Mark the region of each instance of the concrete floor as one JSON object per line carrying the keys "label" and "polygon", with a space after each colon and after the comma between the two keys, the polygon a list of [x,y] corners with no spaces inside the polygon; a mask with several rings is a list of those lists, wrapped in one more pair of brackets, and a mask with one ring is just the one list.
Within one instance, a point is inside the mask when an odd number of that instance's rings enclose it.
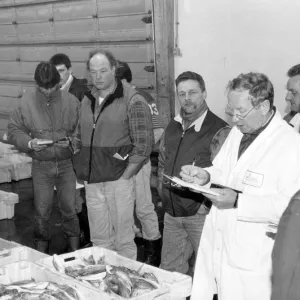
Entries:
{"label": "concrete floor", "polygon": [[[7,240],[14,241],[23,245],[33,248],[33,217],[34,213],[33,202],[33,188],[31,178],[11,183],[4,183],[0,184],[0,190],[2,190],[15,193],[19,195],[19,203],[15,205],[15,216],[10,220],[0,220],[0,238],[3,238]],[[51,232],[52,238],[50,246],[50,254],[58,253],[59,254],[64,253],[67,245],[61,229],[60,214],[55,201],[54,202],[54,206],[50,223],[51,223]],[[138,260],[143,260],[143,244],[141,239],[137,238],[136,243],[138,247]],[[160,207],[159,208],[156,204],[161,231],[163,227],[163,213]],[[153,202],[157,204],[159,200],[156,190],[152,190]]]}

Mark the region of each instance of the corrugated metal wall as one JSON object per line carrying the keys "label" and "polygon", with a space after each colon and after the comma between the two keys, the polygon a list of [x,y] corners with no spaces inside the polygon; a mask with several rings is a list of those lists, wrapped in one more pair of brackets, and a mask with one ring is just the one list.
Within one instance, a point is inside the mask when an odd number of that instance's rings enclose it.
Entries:
{"label": "corrugated metal wall", "polygon": [[147,88],[150,92],[155,94],[156,88],[156,78],[154,70],[154,42],[152,20],[152,0],[75,0],[71,1],[65,0],[1,0],[0,7],[0,138],[6,130],[9,114],[18,104],[25,89],[32,88],[34,84],[33,73],[38,62],[49,59],[55,53],[66,53],[71,58],[74,74],[78,77],[86,77],[85,61],[88,55],[89,51],[97,47],[112,51],[118,59],[128,62],[133,72],[133,83],[140,87]]}

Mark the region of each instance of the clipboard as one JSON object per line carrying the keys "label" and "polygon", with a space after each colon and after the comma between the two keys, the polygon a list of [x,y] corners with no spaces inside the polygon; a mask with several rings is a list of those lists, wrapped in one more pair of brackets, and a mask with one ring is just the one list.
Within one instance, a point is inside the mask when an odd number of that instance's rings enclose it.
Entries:
{"label": "clipboard", "polygon": [[162,175],[167,178],[174,183],[179,185],[183,187],[188,187],[186,188],[192,189],[198,191],[202,193],[208,194],[216,196],[219,196],[220,194],[216,192],[213,191],[209,188],[204,187],[197,184],[191,183],[186,182],[182,180],[177,177],[169,176],[165,174]]}

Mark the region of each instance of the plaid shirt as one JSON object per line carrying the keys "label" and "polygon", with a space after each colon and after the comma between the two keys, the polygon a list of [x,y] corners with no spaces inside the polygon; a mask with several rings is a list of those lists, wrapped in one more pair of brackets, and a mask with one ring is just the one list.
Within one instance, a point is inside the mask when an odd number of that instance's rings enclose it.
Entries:
{"label": "plaid shirt", "polygon": [[129,158],[129,162],[136,163],[141,162],[150,156],[151,151],[154,143],[154,138],[152,124],[152,119],[150,110],[144,98],[141,95],[137,94],[132,97],[132,98],[129,104],[128,109],[128,115],[130,132],[131,140],[133,145],[133,149]]}

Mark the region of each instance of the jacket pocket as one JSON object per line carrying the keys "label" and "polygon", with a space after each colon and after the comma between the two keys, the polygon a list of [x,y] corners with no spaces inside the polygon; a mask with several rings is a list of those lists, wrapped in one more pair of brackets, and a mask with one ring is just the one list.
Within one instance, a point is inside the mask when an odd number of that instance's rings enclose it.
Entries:
{"label": "jacket pocket", "polygon": [[[252,271],[258,270],[261,266],[260,266],[262,258],[262,249],[265,245],[264,241],[268,237],[264,237],[266,230],[263,229],[264,225],[260,224],[251,223],[245,222],[241,222],[237,221],[234,232],[230,238],[229,246],[227,250],[229,265],[235,268],[243,270]],[[271,257],[271,250],[270,255]]]}
{"label": "jacket pocket", "polygon": [[[112,181],[116,180],[120,178],[124,172],[128,164],[129,156],[132,148],[131,144],[127,146],[117,147],[96,147],[93,149],[92,166],[91,164],[92,172],[90,182],[99,182]],[[113,156],[117,153],[122,158],[118,158]],[[120,159],[125,157],[127,159]]]}

